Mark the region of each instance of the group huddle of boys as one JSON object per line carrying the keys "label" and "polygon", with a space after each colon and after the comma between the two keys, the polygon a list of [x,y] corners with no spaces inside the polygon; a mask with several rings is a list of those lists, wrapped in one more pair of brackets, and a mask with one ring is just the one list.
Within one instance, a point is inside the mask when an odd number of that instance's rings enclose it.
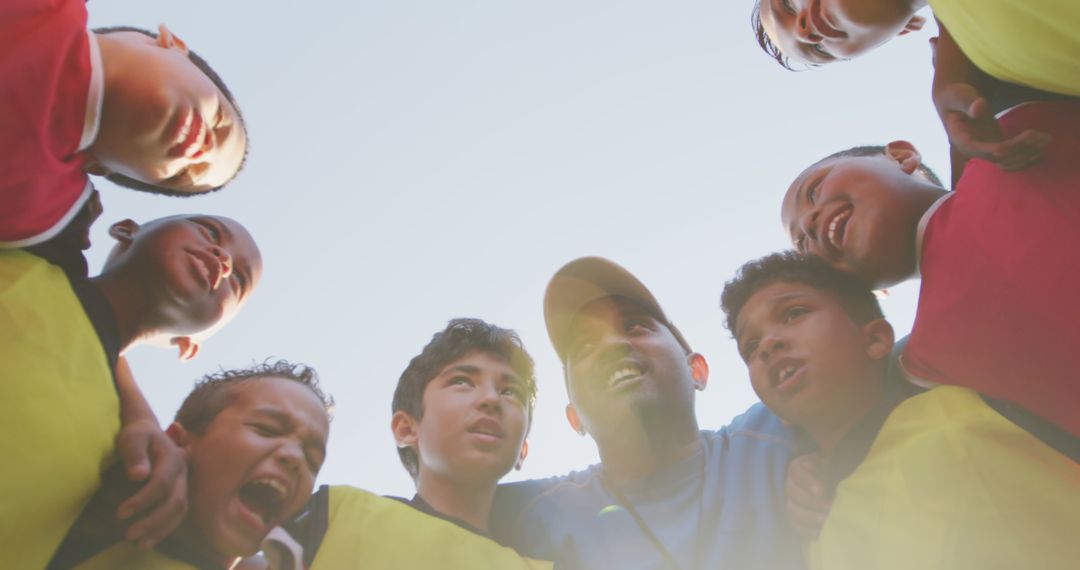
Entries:
{"label": "group huddle of boys", "polygon": [[[7,568],[547,568],[1075,568],[1080,562],[1080,416],[1071,353],[1080,346],[1080,305],[1071,300],[1080,260],[1080,6],[1066,0],[931,1],[942,32],[936,41],[934,99],[953,146],[953,191],[947,191],[908,142],[838,151],[803,170],[782,199],[781,217],[796,249],[746,263],[723,289],[721,304],[760,403],[719,430],[700,430],[694,414],[695,392],[706,387],[710,371],[640,280],[610,260],[588,257],[569,262],[549,281],[543,304],[549,337],[564,367],[568,422],[597,445],[601,463],[566,476],[501,485],[497,482],[525,459],[536,389],[532,360],[514,332],[474,319],[454,319],[406,366],[393,397],[392,433],[418,494],[406,501],[345,486],[313,487],[324,458],[332,403],[308,367],[281,361],[204,377],[163,433],[120,354],[138,343],[171,344],[185,359],[240,310],[261,276],[261,254],[245,228],[228,217],[189,215],[111,225],[115,245],[99,275],[90,278],[82,252],[101,207],[90,173],[142,191],[187,196],[219,189],[238,173],[246,155],[246,128],[232,95],[211,68],[163,25],[157,33],[125,27],[87,31],[86,5],[78,0],[12,0],[0,8],[0,116],[4,180],[0,186],[0,354],[8,372],[0,387],[5,490],[0,507],[0,566]],[[921,1],[762,0],[754,12],[759,41],[779,62],[821,64],[852,57],[922,25]],[[922,279],[914,330],[899,344],[872,291],[917,277]]]}

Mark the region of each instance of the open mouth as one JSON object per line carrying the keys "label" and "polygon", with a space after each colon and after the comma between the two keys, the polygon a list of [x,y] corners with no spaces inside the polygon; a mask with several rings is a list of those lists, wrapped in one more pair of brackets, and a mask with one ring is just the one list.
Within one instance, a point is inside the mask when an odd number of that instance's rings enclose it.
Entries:
{"label": "open mouth", "polygon": [[843,240],[845,235],[846,225],[852,213],[852,208],[848,207],[838,212],[830,219],[826,228],[825,237],[834,250],[839,251],[843,251]]}
{"label": "open mouth", "polygon": [[215,291],[220,284],[221,278],[224,271],[220,261],[213,255],[209,253],[200,251],[192,251],[191,254],[204,271],[200,272],[206,281],[210,291]]}
{"label": "open mouth", "polygon": [[771,378],[773,389],[780,393],[786,392],[792,389],[800,383],[804,375],[804,370],[805,364],[799,361],[789,360],[776,369]]}
{"label": "open mouth", "polygon": [[468,433],[478,434],[500,439],[504,437],[504,432],[500,423],[493,419],[486,418],[476,421],[467,428]]}
{"label": "open mouth", "polygon": [[643,374],[641,367],[632,363],[620,367],[612,372],[608,379],[608,383],[609,387],[613,387],[637,378]]}
{"label": "open mouth", "polygon": [[256,515],[267,525],[274,525],[282,513],[288,495],[288,491],[283,483],[278,480],[264,477],[253,480],[245,484],[238,493],[239,500],[245,508]]}
{"label": "open mouth", "polygon": [[167,156],[171,158],[178,158],[192,153],[193,149],[200,149],[193,151],[197,153],[201,151],[202,144],[207,134],[204,130],[204,122],[200,114],[190,111],[182,120],[182,124],[177,131],[175,136],[172,140],[173,144],[167,151]]}

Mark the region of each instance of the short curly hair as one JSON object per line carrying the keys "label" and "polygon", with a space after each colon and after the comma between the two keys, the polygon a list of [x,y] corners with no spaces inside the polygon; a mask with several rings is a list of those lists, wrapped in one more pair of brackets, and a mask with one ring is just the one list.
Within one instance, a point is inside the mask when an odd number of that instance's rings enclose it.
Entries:
{"label": "short curly hair", "polygon": [[785,251],[768,255],[746,263],[737,271],[736,276],[725,284],[721,297],[721,307],[726,315],[726,327],[733,333],[740,312],[751,297],[757,292],[774,283],[797,283],[832,293],[839,299],[850,318],[861,325],[884,316],[879,303],[873,291],[853,274],[838,270],[819,258],[794,251]]}
{"label": "short curly hair", "polygon": [[[840,151],[831,154],[817,161],[815,164],[819,164],[827,160],[836,158],[855,157],[872,157],[886,155],[887,148],[883,145],[859,145]],[[920,161],[917,172],[921,174],[926,180],[938,186],[944,186],[940,179],[930,167]]]}
{"label": "short curly hair", "polygon": [[[469,318],[458,318],[450,321],[444,330],[436,333],[420,354],[413,358],[399,378],[392,400],[392,413],[403,411],[419,421],[423,415],[423,394],[427,385],[448,365],[472,352],[478,351],[494,355],[505,360],[522,381],[525,392],[525,404],[530,423],[536,400],[537,388],[534,371],[534,362],[526,350],[520,338],[514,331],[496,326],[479,319]],[[415,450],[409,447],[399,447],[398,451],[401,462],[414,479],[419,475],[419,459]]]}
{"label": "short curly hair", "polygon": [[[249,145],[245,145],[244,155],[232,178],[221,185],[210,189],[205,192],[182,192],[148,183],[121,174],[111,173],[106,175],[106,179],[122,187],[144,192],[174,197],[191,197],[219,190],[236,177],[246,164]],[[203,58],[193,51],[188,50],[188,57],[191,62],[210,79],[213,84],[219,89],[235,110],[241,126],[250,145],[250,139],[247,135],[247,128],[241,110],[232,93],[223,80],[209,64]],[[158,35],[149,30],[132,26],[111,26],[92,29],[93,33],[101,35],[117,32],[136,32],[156,39]]]}
{"label": "short curly hair", "polygon": [[332,416],[334,401],[332,397],[324,393],[321,389],[316,371],[308,365],[293,363],[283,359],[272,361],[268,359],[262,363],[246,368],[227,370],[205,375],[185,399],[175,417],[175,421],[188,431],[197,434],[202,434],[217,415],[229,405],[235,388],[243,383],[264,378],[280,378],[295,381],[309,388],[319,400],[326,411],[328,419]]}

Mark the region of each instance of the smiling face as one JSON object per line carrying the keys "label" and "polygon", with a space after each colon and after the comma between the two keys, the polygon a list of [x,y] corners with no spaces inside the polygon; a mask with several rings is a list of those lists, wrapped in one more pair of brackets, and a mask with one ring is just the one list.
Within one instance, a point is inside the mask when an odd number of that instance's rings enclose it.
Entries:
{"label": "smiling face", "polygon": [[760,289],[751,296],[739,311],[734,332],[740,354],[747,365],[755,393],[772,411],[785,420],[813,431],[824,425],[850,425],[880,400],[882,371],[880,363],[892,348],[891,327],[881,318],[864,325],[855,322],[834,294],[800,283],[775,282]]}
{"label": "smiling face", "polygon": [[105,66],[105,93],[99,134],[88,151],[92,161],[105,170],[176,191],[194,193],[207,191],[225,184],[235,175],[243,161],[246,150],[247,136],[238,111],[212,80],[189,59],[186,46],[163,26],[157,39],[135,31],[122,31],[99,35]]}
{"label": "smiling face", "polygon": [[422,417],[416,420],[403,411],[396,412],[392,427],[399,444],[413,446],[419,458],[419,485],[432,478],[472,485],[493,485],[525,457],[525,440],[529,419],[526,383],[501,356],[481,351],[472,351],[443,367],[424,389],[422,399]]}
{"label": "smiling face", "polygon": [[151,297],[150,302],[164,323],[164,332],[170,335],[188,335],[202,332],[228,320],[240,309],[258,283],[262,270],[261,253],[248,232],[239,223],[224,217],[193,215],[158,219],[141,226],[129,220],[114,224],[109,232],[119,242],[110,255],[103,276],[121,271]]}
{"label": "smiling face", "polygon": [[621,297],[604,297],[585,305],[574,318],[567,336],[566,349],[566,373],[570,400],[585,430],[591,434],[618,432],[628,418],[634,418],[645,408],[676,416],[692,417],[694,413],[694,391],[704,387],[704,379],[695,382],[690,362],[701,356],[686,351],[667,327],[641,306]]}
{"label": "smiling face", "polygon": [[822,258],[838,269],[854,273],[872,287],[883,288],[910,278],[916,271],[916,236],[918,223],[924,213],[945,192],[942,188],[929,182],[920,175],[909,172],[896,160],[882,154],[877,156],[828,158],[808,168],[790,186],[782,202],[781,220],[796,249]]}
{"label": "smiling face", "polygon": [[323,462],[329,427],[327,413],[321,401],[307,386],[291,379],[267,376],[242,381],[220,396],[230,398],[229,402],[213,419],[201,434],[186,432],[177,423],[170,427],[170,433],[189,453],[189,511],[179,531],[190,543],[206,545],[215,557],[230,559],[255,553],[271,528],[297,513],[306,503],[312,491],[315,478]]}
{"label": "smiling face", "polygon": [[790,60],[812,65],[822,65],[859,56],[900,35],[920,29],[926,20],[914,13],[923,3],[900,0],[759,0],[759,13],[761,26],[769,40]]}

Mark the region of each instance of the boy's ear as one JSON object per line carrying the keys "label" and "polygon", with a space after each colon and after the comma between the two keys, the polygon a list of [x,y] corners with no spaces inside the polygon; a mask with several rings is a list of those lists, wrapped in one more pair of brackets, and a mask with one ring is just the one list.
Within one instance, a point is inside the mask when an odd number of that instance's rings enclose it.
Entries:
{"label": "boy's ear", "polygon": [[893,327],[884,319],[875,319],[865,324],[862,328],[863,335],[866,342],[866,352],[867,356],[874,360],[880,360],[886,357],[891,353],[895,341]]}
{"label": "boy's ear", "polygon": [[528,440],[523,441],[523,442],[519,456],[514,466],[515,470],[521,470],[523,466],[523,463],[527,456],[528,452]]}
{"label": "boy's ear", "polygon": [[885,153],[893,160],[897,162],[905,173],[910,175],[915,173],[921,163],[921,155],[913,145],[907,141],[900,140],[891,142],[886,146]]}
{"label": "boy's ear", "polygon": [[130,244],[133,240],[135,235],[140,228],[139,224],[130,219],[124,219],[111,225],[109,229],[109,236],[122,244]]}
{"label": "boy's ear", "polygon": [[920,31],[924,27],[926,20],[923,16],[917,15],[913,15],[910,20],[906,23],[904,27],[898,34],[898,36],[902,36],[912,32]]}
{"label": "boy's ear", "polygon": [[406,448],[416,446],[418,438],[417,421],[409,414],[400,410],[393,414],[391,422],[391,428],[398,448]]}
{"label": "boy's ear", "polygon": [[586,431],[576,410],[576,407],[572,404],[567,404],[565,411],[566,417],[572,429],[581,436],[586,436]]}
{"label": "boy's ear", "polygon": [[187,336],[178,336],[170,339],[169,344],[179,347],[179,359],[182,361],[189,361],[197,355],[199,348],[199,344]]}
{"label": "boy's ear", "polygon": [[185,448],[190,441],[190,433],[180,424],[174,421],[166,428],[165,433],[178,447]]}
{"label": "boy's ear", "polygon": [[702,391],[707,387],[709,372],[709,367],[705,358],[700,353],[692,352],[687,357],[696,391]]}
{"label": "boy's ear", "polygon": [[164,48],[177,50],[186,55],[188,54],[188,49],[185,42],[171,32],[165,24],[160,24],[158,28],[159,32],[157,39],[157,46]]}

